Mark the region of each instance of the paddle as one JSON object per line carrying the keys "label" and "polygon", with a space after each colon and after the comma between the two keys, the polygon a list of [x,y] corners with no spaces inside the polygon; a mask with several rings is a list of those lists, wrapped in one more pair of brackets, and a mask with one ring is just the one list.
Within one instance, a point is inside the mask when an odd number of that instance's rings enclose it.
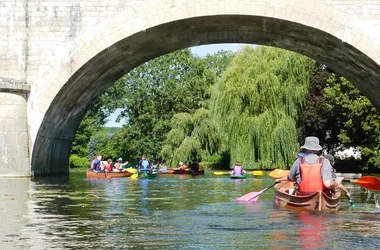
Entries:
{"label": "paddle", "polygon": [[278,183],[275,183],[270,186],[258,192],[252,192],[238,198],[234,201],[236,201],[253,202],[258,200],[259,196],[266,191]]}
{"label": "paddle", "polygon": [[351,207],[355,207],[355,205],[352,199],[351,200],[351,196],[346,194],[346,196],[350,203]]}
{"label": "paddle", "polygon": [[380,179],[379,177],[371,176],[364,176],[356,180],[344,180],[342,181],[348,182],[355,183],[353,184],[358,184],[364,188],[366,189],[373,190],[377,191],[380,190]]}
{"label": "paddle", "polygon": [[276,179],[280,178],[285,177],[289,174],[289,170],[276,169],[272,171],[269,174],[269,176]]}
{"label": "paddle", "polygon": [[[270,186],[264,189],[259,192],[252,192],[238,198],[234,201],[256,201],[262,193],[266,191],[275,185],[277,183],[275,183]],[[286,170],[276,169],[272,171],[271,171],[269,175],[270,177],[274,178],[278,179],[276,178],[286,177],[289,172],[289,170]]]}
{"label": "paddle", "polygon": [[130,167],[131,168],[126,168],[126,171],[130,173],[134,174],[138,171],[134,168]]}
{"label": "paddle", "polygon": [[251,174],[256,175],[263,175],[263,171],[256,170],[251,172],[253,173]]}
{"label": "paddle", "polygon": [[[232,171],[231,172],[227,172],[217,171],[213,173],[215,174],[213,175],[230,175]],[[252,173],[250,174],[257,175],[263,175],[263,171],[260,171],[256,170],[254,171],[245,173],[247,174]]]}
{"label": "paddle", "polygon": [[139,178],[138,177],[138,173],[134,173],[136,174],[132,174],[130,178],[133,179]]}
{"label": "paddle", "polygon": [[230,172],[226,172],[217,171],[213,173],[215,174],[213,175],[230,175]]}

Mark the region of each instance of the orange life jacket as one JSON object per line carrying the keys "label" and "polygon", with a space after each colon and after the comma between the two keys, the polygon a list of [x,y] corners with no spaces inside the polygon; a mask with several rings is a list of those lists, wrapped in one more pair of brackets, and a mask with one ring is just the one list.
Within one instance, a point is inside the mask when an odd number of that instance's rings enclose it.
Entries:
{"label": "orange life jacket", "polygon": [[305,160],[305,158],[300,158],[300,167],[301,183],[299,184],[298,191],[300,195],[305,195],[313,193],[317,191],[323,191],[327,188],[323,185],[322,175],[321,177],[321,171],[324,157],[320,157],[318,161],[316,163],[312,164],[308,164]]}

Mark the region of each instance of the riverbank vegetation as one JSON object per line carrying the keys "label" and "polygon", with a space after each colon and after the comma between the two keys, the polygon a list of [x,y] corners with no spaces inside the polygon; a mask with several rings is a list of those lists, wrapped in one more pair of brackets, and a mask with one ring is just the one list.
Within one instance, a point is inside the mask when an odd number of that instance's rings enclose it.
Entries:
{"label": "riverbank vegetation", "polygon": [[[70,160],[70,167],[88,167],[89,160],[97,153],[103,154],[105,158],[115,159],[121,157],[131,162],[137,162],[144,152],[149,158],[164,162],[174,168],[180,161],[189,162],[197,159],[206,167],[229,168],[232,162],[239,160],[248,169],[258,169],[289,168],[294,160],[306,135],[315,135],[319,137],[322,145],[327,151],[333,153],[343,149],[353,147],[361,152],[361,160],[355,162],[354,166],[360,170],[377,171],[380,167],[379,145],[380,119],[379,114],[370,102],[349,81],[307,57],[281,49],[260,46],[256,48],[246,47],[237,53],[223,51],[202,58],[193,55],[189,49],[174,52],[154,59],[134,69],[120,79],[116,83],[94,102],[79,127],[73,142]],[[117,120],[126,121],[122,128],[104,128],[108,116],[117,110],[121,112]]]}

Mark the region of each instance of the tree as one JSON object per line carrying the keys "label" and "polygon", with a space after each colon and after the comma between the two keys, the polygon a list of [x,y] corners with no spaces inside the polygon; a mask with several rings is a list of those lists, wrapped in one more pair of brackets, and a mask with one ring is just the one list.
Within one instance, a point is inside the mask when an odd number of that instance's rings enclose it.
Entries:
{"label": "tree", "polygon": [[216,122],[213,118],[210,110],[199,108],[194,114],[184,113],[179,113],[173,116],[171,120],[171,130],[168,134],[162,149],[161,154],[164,160],[171,166],[176,166],[180,162],[190,162],[194,160],[200,161],[205,159],[210,156],[217,154],[223,143]]}
{"label": "tree", "polygon": [[327,86],[325,89],[325,96],[326,104],[330,119],[334,121],[332,124],[336,128],[331,137],[337,138],[336,149],[341,149],[353,147],[358,149],[362,153],[362,157],[365,163],[365,169],[374,166],[380,169],[380,116],[375,108],[365,96],[346,79],[335,74],[331,74],[327,82]]}
{"label": "tree", "polygon": [[122,109],[119,119],[125,118],[127,122],[121,133],[123,142],[118,142],[128,149],[123,153],[130,154],[128,158],[137,159],[144,153],[153,156],[159,155],[167,133],[171,130],[170,120],[176,113],[186,112],[192,114],[198,109],[207,107],[211,93],[210,88],[216,81],[218,72],[224,68],[228,62],[228,58],[232,56],[224,52],[220,52],[220,56],[217,55],[209,56],[204,59],[192,55],[189,49],[178,51],[154,59],[136,68],[123,77],[109,90],[104,94],[110,96],[118,96],[122,97],[118,102],[111,101],[113,107]]}
{"label": "tree", "polygon": [[298,136],[298,141],[303,141],[308,136],[317,136],[320,140],[320,144],[324,146],[328,151],[333,152],[339,147],[339,141],[337,137],[337,120],[330,115],[325,95],[325,90],[328,84],[328,81],[331,75],[329,71],[323,69],[323,65],[316,64],[315,67],[314,72],[311,78],[311,87],[306,96],[305,104],[300,116],[297,124]]}
{"label": "tree", "polygon": [[294,161],[298,148],[296,136],[296,122],[309,86],[313,61],[298,54],[279,49],[264,47],[253,48],[245,47],[232,61],[230,65],[223,74],[221,79],[216,86],[211,99],[211,107],[222,130],[226,136],[228,149],[231,155],[231,161],[238,160],[250,168],[286,168]]}

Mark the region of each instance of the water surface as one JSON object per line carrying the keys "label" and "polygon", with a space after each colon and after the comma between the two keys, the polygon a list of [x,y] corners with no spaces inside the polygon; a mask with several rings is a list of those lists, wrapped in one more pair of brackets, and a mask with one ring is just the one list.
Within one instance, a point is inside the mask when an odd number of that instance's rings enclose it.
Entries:
{"label": "water surface", "polygon": [[0,179],[0,211],[3,216],[3,222],[0,228],[0,249],[137,249],[292,249],[296,248],[325,249],[368,249],[380,248],[380,215],[376,210],[374,196],[359,186],[351,184],[346,185],[352,194],[356,207],[351,208],[346,200],[342,196],[342,209],[337,213],[320,213],[294,212],[276,208],[273,201],[273,188],[262,194],[256,203],[235,203],[233,199],[252,191],[259,191],[272,184],[273,180],[266,176],[260,177],[251,176],[245,180],[233,180],[223,176],[215,176],[210,173],[200,177],[178,176],[159,177],[153,180],[124,178],[116,179],[87,179],[84,173],[72,173],[68,178],[48,178],[32,180],[24,178],[14,179]]}

